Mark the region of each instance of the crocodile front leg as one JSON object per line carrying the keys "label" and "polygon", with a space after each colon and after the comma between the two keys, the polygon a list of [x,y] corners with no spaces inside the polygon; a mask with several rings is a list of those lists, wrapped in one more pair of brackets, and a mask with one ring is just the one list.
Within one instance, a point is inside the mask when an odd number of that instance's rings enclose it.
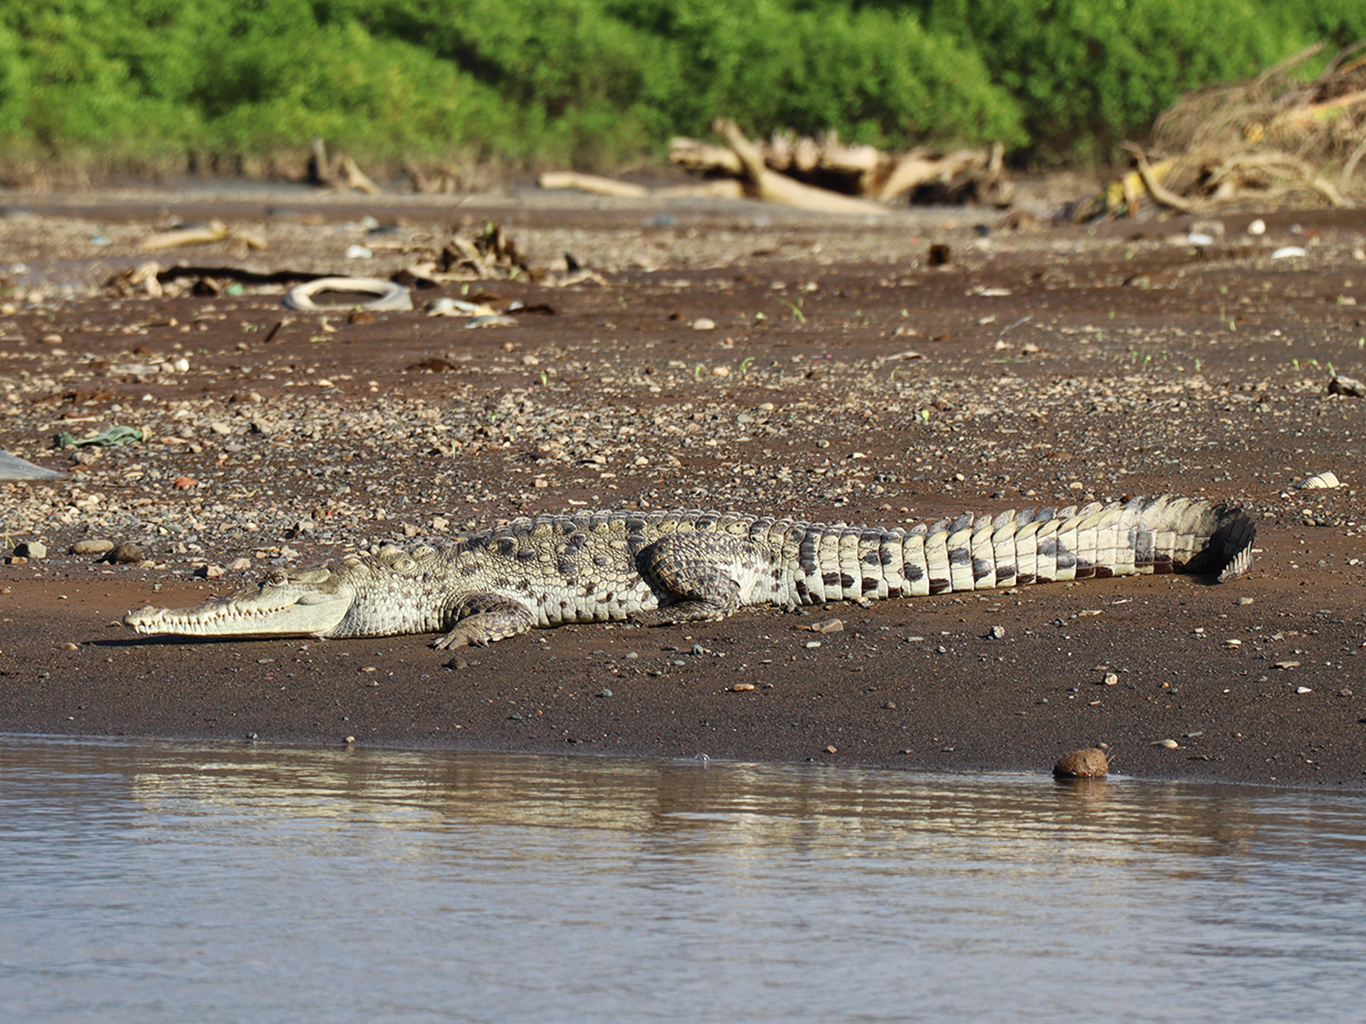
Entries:
{"label": "crocodile front leg", "polygon": [[710,533],[675,533],[662,538],[641,552],[638,562],[642,576],[673,599],[654,610],[633,615],[632,620],[645,625],[665,625],[725,619],[740,607],[741,590],[735,573],[739,567],[760,557],[752,545],[735,537]]}
{"label": "crocodile front leg", "polygon": [[464,597],[455,610],[457,621],[447,633],[435,641],[433,646],[438,649],[465,646],[486,646],[492,642],[514,636],[530,630],[534,622],[531,611],[523,605],[495,594],[475,594]]}

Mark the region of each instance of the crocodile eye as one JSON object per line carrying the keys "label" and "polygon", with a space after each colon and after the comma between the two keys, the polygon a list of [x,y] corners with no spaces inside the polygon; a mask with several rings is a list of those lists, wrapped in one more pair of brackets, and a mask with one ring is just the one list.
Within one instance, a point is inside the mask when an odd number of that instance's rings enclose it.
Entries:
{"label": "crocodile eye", "polygon": [[273,572],[266,578],[265,583],[271,586],[283,586],[287,581],[287,577],[285,573],[281,572]]}

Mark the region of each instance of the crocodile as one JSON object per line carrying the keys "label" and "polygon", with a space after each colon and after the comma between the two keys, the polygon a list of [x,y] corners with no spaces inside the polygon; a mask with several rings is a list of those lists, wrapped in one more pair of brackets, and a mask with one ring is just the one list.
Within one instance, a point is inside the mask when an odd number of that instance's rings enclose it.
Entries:
{"label": "crocodile", "polygon": [[441,632],[435,648],[483,645],[539,627],[630,619],[652,625],[723,619],[743,605],[770,604],[785,607],[958,592],[1127,574],[1180,572],[1215,575],[1222,583],[1249,570],[1256,525],[1242,509],[1198,499],[1167,497],[956,517],[890,529],[705,511],[606,511],[518,518],[494,529],[462,537],[440,549],[425,547],[409,553],[387,545],[373,558],[348,557],[339,564],[271,573],[257,584],[189,609],[135,609],[121,621],[137,633],[217,637],[349,637]]}

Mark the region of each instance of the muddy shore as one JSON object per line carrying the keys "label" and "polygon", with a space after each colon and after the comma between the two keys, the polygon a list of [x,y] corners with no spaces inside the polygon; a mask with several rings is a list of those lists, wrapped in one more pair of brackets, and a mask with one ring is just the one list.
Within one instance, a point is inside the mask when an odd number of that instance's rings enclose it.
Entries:
{"label": "muddy shore", "polygon": [[[911,768],[1045,770],[1068,749],[1108,743],[1116,770],[1134,776],[1360,788],[1366,785],[1366,633],[1359,475],[1364,399],[1328,394],[1333,374],[1366,378],[1366,213],[1232,213],[1200,227],[1213,241],[1192,245],[1189,219],[1017,231],[994,210],[903,211],[875,221],[810,216],[748,203],[639,203],[516,192],[456,201],[133,191],[81,196],[0,195],[0,448],[71,475],[62,481],[0,484],[7,545],[40,541],[46,555],[0,566],[0,732],[148,736],[375,745],[857,763]],[[418,635],[373,640],[200,642],[137,639],[111,622],[138,604],[185,605],[245,584],[273,565],[301,565],[391,541],[415,547],[518,515],[567,509],[701,507],[889,525],[955,514],[1166,493],[1243,503],[1260,523],[1255,573],[1225,586],[1183,576],[1114,579],[786,613],[759,609],[691,628],[573,625],[450,655]],[[470,234],[497,221],[534,266],[564,276],[567,254],[603,279],[562,287],[536,273],[416,289],[414,312],[301,314],[280,307],[285,284],[235,278],[236,271],[389,275],[438,252],[454,227]],[[422,308],[439,296],[526,307],[511,326],[475,330]],[[143,252],[139,241],[177,220],[219,216],[234,233],[220,242]],[[93,435],[117,424],[149,429],[149,440],[124,447],[52,448],[54,434]],[[204,271],[112,291],[103,282],[150,260]],[[138,543],[145,560],[121,565],[71,551],[83,539]],[[1296,482],[1328,469],[1343,486],[1305,491]],[[843,631],[813,634],[807,626],[833,617]]]}

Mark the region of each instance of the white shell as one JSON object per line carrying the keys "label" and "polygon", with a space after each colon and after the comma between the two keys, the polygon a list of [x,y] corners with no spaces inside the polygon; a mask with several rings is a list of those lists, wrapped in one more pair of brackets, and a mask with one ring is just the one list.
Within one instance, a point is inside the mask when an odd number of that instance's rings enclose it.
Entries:
{"label": "white shell", "polygon": [[1332,489],[1340,486],[1340,482],[1332,471],[1326,471],[1308,477],[1298,483],[1296,487],[1307,489]]}

